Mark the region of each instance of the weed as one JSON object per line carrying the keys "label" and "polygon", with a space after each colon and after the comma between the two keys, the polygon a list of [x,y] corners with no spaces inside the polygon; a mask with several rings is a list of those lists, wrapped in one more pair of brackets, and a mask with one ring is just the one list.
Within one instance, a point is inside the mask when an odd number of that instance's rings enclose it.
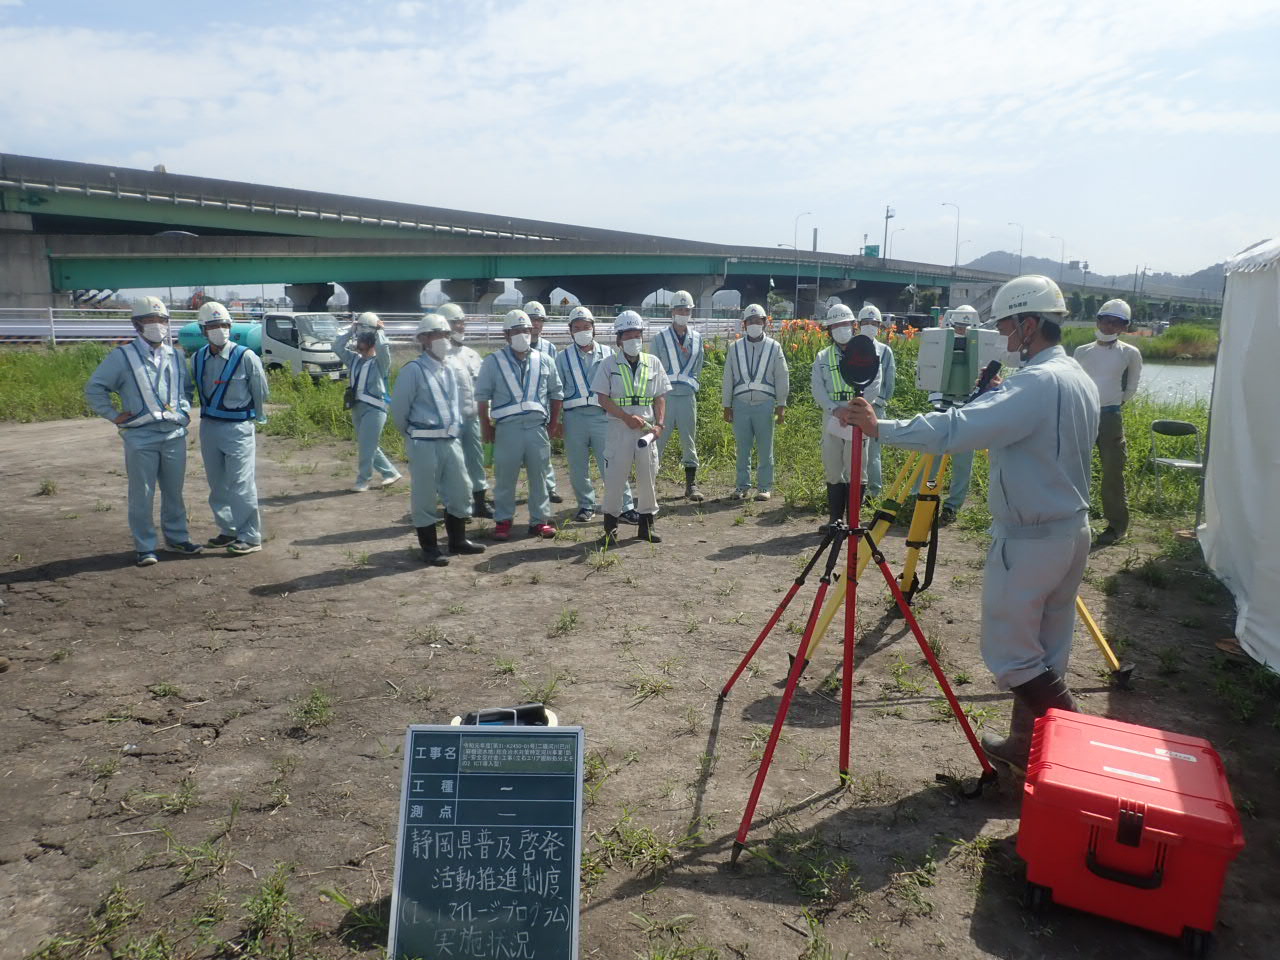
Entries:
{"label": "weed", "polygon": [[1183,662],[1183,653],[1176,647],[1165,647],[1157,652],[1158,672],[1165,675],[1173,674],[1180,670]]}
{"label": "weed", "polygon": [[437,646],[442,646],[452,642],[447,635],[439,626],[433,624],[426,627],[416,629],[409,637],[411,642]]}
{"label": "weed", "polygon": [[906,662],[900,653],[895,662],[890,668],[893,689],[903,695],[917,695],[922,693],[924,689],[924,684],[911,676],[912,666]]}
{"label": "weed", "polygon": [[733,526],[743,526],[746,522],[746,515],[739,515],[733,519]]}
{"label": "weed", "polygon": [[515,675],[517,671],[517,663],[515,659],[507,658],[495,658],[494,665],[500,675]]}
{"label": "weed", "polygon": [[932,851],[927,851],[917,865],[909,865],[901,858],[893,858],[903,868],[891,875],[886,891],[887,898],[901,909],[899,922],[908,922],[915,917],[923,917],[932,914],[934,907],[924,892],[935,885],[937,866]]}
{"label": "weed", "polygon": [[953,675],[953,683],[958,686],[966,685],[972,682],[972,677],[967,671],[960,671]]}
{"label": "weed", "polygon": [[334,720],[334,698],[319,687],[314,687],[307,696],[296,704],[291,716],[298,726],[304,730],[308,730],[327,725]]}
{"label": "weed", "polygon": [[1150,557],[1132,571],[1135,577],[1154,589],[1166,589],[1170,584],[1170,577],[1168,572],[1156,557]]}
{"label": "weed", "polygon": [[685,725],[683,731],[691,735],[696,735],[701,728],[703,720],[697,709],[692,705],[687,707],[684,716]]}
{"label": "weed", "polygon": [[561,612],[556,620],[549,629],[547,633],[547,638],[554,638],[564,636],[573,631],[579,624],[580,617],[577,609],[565,608]]}
{"label": "weed", "polygon": [[645,873],[657,873],[671,864],[680,850],[693,846],[697,836],[689,835],[677,838],[670,834],[662,838],[651,827],[637,826],[634,822],[634,816],[631,808],[625,808],[619,819],[603,833],[595,832],[591,838],[599,845],[597,850],[606,865],[611,866],[618,862]]}
{"label": "weed", "polygon": [[1203,618],[1199,616],[1192,615],[1179,618],[1178,623],[1182,626],[1191,629],[1201,629],[1205,627],[1205,622]]}
{"label": "weed", "polygon": [[49,497],[56,496],[58,489],[56,481],[50,478],[43,478],[36,493],[36,496]]}
{"label": "weed", "polygon": [[592,568],[593,572],[600,572],[608,570],[621,564],[622,558],[618,553],[611,551],[606,547],[600,547],[586,552],[586,562]]}
{"label": "weed", "polygon": [[68,648],[60,648],[52,653],[50,657],[51,662],[57,663],[62,662],[70,658],[72,651]]}
{"label": "weed", "polygon": [[271,944],[282,941],[286,958],[295,956],[294,946],[304,919],[292,910],[286,888],[286,881],[293,869],[284,864],[277,864],[271,875],[264,881],[257,893],[244,902],[245,918],[245,927],[239,939],[240,943],[251,953]]}
{"label": "weed", "polygon": [[335,903],[347,912],[340,928],[344,938],[353,937],[363,940],[374,938],[381,940],[385,938],[389,922],[388,916],[376,902],[362,905],[357,904],[342,891],[335,887],[320,889],[319,894]]}
{"label": "weed", "polygon": [[107,780],[114,776],[119,771],[120,763],[120,758],[116,756],[111,756],[101,761],[90,765],[90,771],[95,782]]}
{"label": "weed", "polygon": [[345,556],[348,562],[353,566],[359,568],[370,566],[371,560],[370,553],[367,551],[353,552],[355,551],[346,551]]}
{"label": "weed", "polygon": [[1159,608],[1159,604],[1151,594],[1143,592],[1134,596],[1133,601],[1133,606],[1137,609],[1147,611],[1155,610]]}
{"label": "weed", "polygon": [[224,871],[231,861],[230,849],[225,836],[217,840],[211,838],[194,845],[180,844],[169,830],[160,828],[167,841],[170,858],[168,865],[178,867],[181,877],[187,883]]}
{"label": "weed", "polygon": [[542,579],[540,573],[535,572],[530,575],[528,582],[532,585],[536,585],[540,583]]}
{"label": "weed", "polygon": [[1120,591],[1120,580],[1117,574],[1112,574],[1103,579],[1100,589],[1105,596],[1112,597],[1117,596]]}
{"label": "weed", "polygon": [[823,930],[821,922],[805,909],[802,914],[808,929],[805,948],[799,955],[798,960],[832,960],[834,955],[832,943]]}
{"label": "weed", "polygon": [[629,678],[628,682],[633,692],[632,705],[636,705],[654,697],[663,695],[674,687],[672,683],[661,675],[643,674],[636,674]]}
{"label": "weed", "polygon": [[194,782],[189,778],[185,778],[180,781],[177,789],[171,793],[148,793],[136,795],[135,800],[150,803],[156,804],[159,812],[168,814],[185,813],[198,804],[198,795]]}
{"label": "weed", "polygon": [[549,706],[553,705],[557,698],[557,693],[561,678],[557,676],[538,684],[534,684],[524,680],[520,681],[524,696],[527,702],[543,704]]}
{"label": "weed", "polygon": [[460,615],[465,613],[466,609],[464,604],[457,602],[451,604],[446,608],[446,612],[450,615]]}
{"label": "weed", "polygon": [[946,858],[949,863],[953,863],[962,872],[972,878],[978,878],[982,873],[987,863],[996,854],[996,838],[991,835],[980,834],[969,841],[956,840],[952,841],[952,847]]}
{"label": "weed", "polygon": [[166,682],[162,682],[151,685],[146,689],[155,697],[160,699],[180,696],[181,692],[177,686]]}

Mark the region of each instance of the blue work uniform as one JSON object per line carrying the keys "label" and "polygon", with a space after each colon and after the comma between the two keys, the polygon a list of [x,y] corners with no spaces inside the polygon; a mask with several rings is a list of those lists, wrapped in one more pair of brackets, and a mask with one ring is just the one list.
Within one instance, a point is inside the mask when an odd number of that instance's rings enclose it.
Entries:
{"label": "blue work uniform", "polygon": [[510,522],[514,519],[516,487],[520,469],[525,468],[529,487],[528,507],[531,525],[547,523],[551,515],[546,477],[550,455],[550,442],[546,427],[550,420],[550,402],[564,398],[554,362],[548,354],[532,349],[521,358],[508,345],[484,358],[475,389],[476,401],[489,402],[489,415],[495,423],[494,470],[494,515],[497,522]]}
{"label": "blue work uniform", "polygon": [[[165,541],[172,546],[189,542],[188,522],[183,496],[186,460],[186,439],[190,415],[190,383],[182,356],[166,343],[154,347],[140,336],[108,354],[92,374],[85,387],[86,400],[94,413],[112,422],[123,411],[134,415],[118,427],[123,443],[128,486],[128,522],[138,553],[155,553],[158,544],[153,512],[156,487],[161,493],[161,525]],[[120,399],[121,411],[117,411],[110,400],[113,393]]]}
{"label": "blue work uniform", "polygon": [[253,352],[238,344],[226,343],[216,354],[207,343],[192,356],[192,381],[199,393],[201,404],[200,445],[206,476],[209,486],[209,504],[220,534],[233,536],[240,542],[256,545],[263,541],[256,485],[256,422],[264,422],[268,386],[261,362]]}
{"label": "blue work uniform", "polygon": [[[884,418],[888,402],[892,399],[896,385],[896,360],[891,347],[886,343],[876,340],[875,345],[880,362],[880,370],[879,374],[880,386],[877,399],[872,403],[878,418]],[[870,496],[875,497],[879,496],[883,486],[880,444],[876,438],[868,438],[866,462],[867,466],[866,475],[867,491]],[[972,464],[972,455],[970,454],[968,463]]]}
{"label": "blue work uniform", "polygon": [[387,480],[399,477],[400,473],[381,449],[379,443],[387,417],[388,403],[387,382],[389,378],[391,358],[389,341],[380,332],[374,357],[364,357],[346,344],[350,331],[334,341],[334,349],[348,367],[348,381],[353,393],[352,419],[357,442],[357,484],[368,484],[375,469]]}
{"label": "blue work uniform", "polygon": [[[537,341],[531,344],[531,348],[545,354],[555,361],[560,352],[553,342],[544,337],[540,337]],[[557,483],[553,464],[550,456],[548,456],[546,476],[546,482],[549,495],[557,493]]]}
{"label": "blue work uniform", "polygon": [[652,344],[652,352],[661,362],[671,385],[665,413],[666,428],[659,439],[659,455],[665,455],[665,448],[674,432],[678,430],[680,435],[683,466],[697,468],[699,463],[696,445],[697,421],[697,395],[700,388],[700,379],[705,362],[705,349],[701,333],[688,327],[682,336],[674,323],[656,337]]}
{"label": "blue work uniform", "polygon": [[462,398],[470,383],[470,374],[450,356],[441,362],[427,350],[400,370],[391,396],[390,415],[395,426],[405,437],[411,477],[411,509],[414,527],[433,527],[440,519],[436,509],[441,499],[449,515],[463,519],[472,516],[471,484],[460,439],[464,421]]}
{"label": "blue work uniform", "polygon": [[[592,385],[596,368],[614,352],[610,347],[593,341],[591,349],[585,352],[575,344],[558,353],[555,358],[557,374],[561,382],[563,393],[563,437],[572,486],[579,510],[596,512],[597,496],[590,475],[590,463],[593,455],[602,480],[605,475],[605,452],[609,428],[609,417],[602,408]],[[629,481],[624,490],[623,512],[633,510],[634,504]]]}
{"label": "blue work uniform", "polygon": [[463,421],[460,439],[472,494],[484,494],[488,489],[482,434],[474,400],[474,389],[481,365],[481,357],[474,349],[451,340],[451,347],[448,358],[463,369],[467,376],[464,392],[460,400]]}
{"label": "blue work uniform", "polygon": [[1091,545],[1088,520],[1091,455],[1099,424],[1099,396],[1093,381],[1058,344],[1038,352],[1026,366],[997,389],[964,406],[903,421],[886,420],[879,424],[880,439],[886,444],[937,454],[988,448],[990,457],[988,504],[993,518],[983,593],[981,651],[986,664],[1004,690],[1037,678],[1047,667],[1065,678],[1070,653],[1076,597]]}
{"label": "blue work uniform", "polygon": [[[815,402],[825,415],[822,427],[821,448],[825,480],[827,484],[849,483],[852,460],[852,430],[846,440],[843,427],[838,434],[831,428],[841,426],[833,422],[835,408],[844,406],[858,394],[844,379],[839,370],[842,349],[834,343],[818,353],[811,367],[811,389]],[[875,407],[879,400],[883,371],[882,367],[876,377],[863,391],[863,397]],[[863,436],[862,481],[867,479],[869,467],[869,438]]]}
{"label": "blue work uniform", "polygon": [[775,408],[785,407],[789,393],[789,371],[780,343],[763,335],[759,342],[743,337],[731,343],[726,356],[723,378],[722,405],[733,412],[733,427],[736,449],[736,490],[745,492],[750,486],[750,466],[753,445],[757,456],[757,490],[771,493],[774,481],[774,455],[773,444]]}

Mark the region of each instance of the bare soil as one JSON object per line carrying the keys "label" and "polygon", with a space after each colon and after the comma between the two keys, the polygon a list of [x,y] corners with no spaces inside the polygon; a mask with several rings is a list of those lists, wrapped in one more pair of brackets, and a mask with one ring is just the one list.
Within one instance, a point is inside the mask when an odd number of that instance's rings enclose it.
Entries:
{"label": "bare soil", "polygon": [[[364,496],[346,493],[354,472],[349,448],[261,438],[258,473],[269,540],[263,553],[239,559],[216,552],[136,570],[126,526],[122,453],[111,429],[92,420],[0,426],[0,474],[6,494],[0,543],[0,958],[24,958],[54,935],[80,939],[54,956],[138,955],[147,937],[157,956],[285,955],[288,910],[264,930],[248,906],[278,864],[287,864],[289,909],[303,919],[293,940],[302,956],[380,955],[392,869],[404,727],[548,693],[563,722],[584,725],[590,749],[582,957],[833,957],[1170,958],[1176,942],[1060,908],[1032,916],[1019,903],[1023,883],[1015,851],[1021,784],[1008,778],[984,799],[964,800],[934,775],[973,776],[979,768],[902,621],[889,616],[882,582],[863,580],[850,787],[837,784],[838,701],[823,679],[837,666],[838,645],[823,643],[796,698],[742,863],[729,869],[731,844],[815,584],[812,578],[727,702],[716,695],[817,542],[815,517],[791,515],[783,504],[684,503],[664,478],[661,546],[626,541],[602,564],[595,523],[551,541],[489,541],[487,521],[472,524],[489,552],[428,570],[414,556],[404,485]],[[1070,679],[1086,711],[1210,738],[1223,754],[1244,819],[1247,847],[1228,876],[1219,925],[1219,957],[1274,958],[1280,834],[1276,827],[1278,697],[1251,665],[1214,648],[1230,631],[1230,602],[1194,557],[1159,556],[1153,529],[1094,555],[1082,595],[1138,672],[1133,691],[1113,689],[1095,647],[1080,630]],[[933,589],[917,602],[920,619],[974,721],[1003,731],[1010,705],[981,665],[977,644],[984,537],[947,527]],[[186,492],[194,539],[212,535],[198,451],[192,448]],[[885,542],[895,570],[904,556],[901,529]]]}

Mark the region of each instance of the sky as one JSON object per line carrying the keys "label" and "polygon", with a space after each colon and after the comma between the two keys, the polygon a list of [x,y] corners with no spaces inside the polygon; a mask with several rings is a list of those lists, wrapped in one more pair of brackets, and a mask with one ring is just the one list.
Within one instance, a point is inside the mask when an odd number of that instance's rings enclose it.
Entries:
{"label": "sky", "polygon": [[1280,231],[1280,56],[1280,0],[1236,0],[1229,4],[1159,0],[1081,0],[1066,5],[990,0],[909,3],[811,0],[460,0],[439,3],[380,0],[219,1],[0,0],[0,152],[146,168],[162,162],[168,171],[733,244],[809,246],[816,226],[821,250],[847,253],[883,240],[885,205],[893,206],[893,256],[949,265],[956,249],[957,205],[961,263],[994,249],[1019,250],[1030,256],[1089,260],[1094,273],[1199,270]]}

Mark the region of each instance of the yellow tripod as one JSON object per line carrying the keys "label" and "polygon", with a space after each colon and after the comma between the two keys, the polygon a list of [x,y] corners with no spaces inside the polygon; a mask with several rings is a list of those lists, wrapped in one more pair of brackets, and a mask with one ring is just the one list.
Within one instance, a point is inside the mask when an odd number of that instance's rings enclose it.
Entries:
{"label": "yellow tripod", "polygon": [[1110,667],[1112,678],[1121,689],[1130,689],[1130,683],[1135,663],[1122,664],[1103,635],[1099,627],[1081,598],[1077,595],[1076,602],[1076,609],[1087,630]]}

